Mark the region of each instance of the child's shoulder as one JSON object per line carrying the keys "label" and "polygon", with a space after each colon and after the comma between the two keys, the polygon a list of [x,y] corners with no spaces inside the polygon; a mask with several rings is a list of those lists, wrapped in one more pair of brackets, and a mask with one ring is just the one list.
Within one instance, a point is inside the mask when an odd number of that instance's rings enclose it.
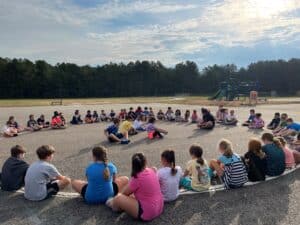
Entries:
{"label": "child's shoulder", "polygon": [[116,168],[115,164],[112,162],[108,162],[107,166],[109,167],[113,167]]}

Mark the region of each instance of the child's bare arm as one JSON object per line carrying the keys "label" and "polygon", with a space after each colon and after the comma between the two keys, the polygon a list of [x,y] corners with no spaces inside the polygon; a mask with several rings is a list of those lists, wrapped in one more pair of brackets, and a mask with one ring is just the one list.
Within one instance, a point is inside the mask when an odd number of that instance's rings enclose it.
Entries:
{"label": "child's bare arm", "polygon": [[183,177],[185,177],[189,175],[191,173],[186,169],[184,172]]}

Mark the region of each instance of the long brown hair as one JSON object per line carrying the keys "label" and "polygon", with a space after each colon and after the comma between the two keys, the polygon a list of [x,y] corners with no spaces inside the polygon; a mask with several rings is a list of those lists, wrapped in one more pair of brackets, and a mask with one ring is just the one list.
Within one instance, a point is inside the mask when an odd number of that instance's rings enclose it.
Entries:
{"label": "long brown hair", "polygon": [[173,176],[177,174],[177,171],[175,163],[175,152],[172,150],[165,150],[161,155],[161,156],[164,160],[170,164],[171,164],[171,175]]}
{"label": "long brown hair", "polygon": [[92,149],[92,153],[94,157],[97,161],[103,161],[103,162],[105,166],[105,170],[104,168],[103,175],[105,181],[109,180],[110,176],[110,172],[108,167],[107,150],[105,147],[101,146],[97,146]]}
{"label": "long brown hair", "polygon": [[265,157],[265,153],[262,150],[262,145],[259,139],[253,138],[248,142],[248,151],[252,152],[261,159],[263,159]]}
{"label": "long brown hair", "polygon": [[227,157],[228,158],[232,156],[233,155],[232,144],[229,140],[225,139],[222,139],[219,143],[219,148],[224,150],[224,151],[223,155]]}
{"label": "long brown hair", "polygon": [[278,148],[282,148],[282,145],[280,141],[276,138],[275,138],[273,134],[269,133],[264,133],[261,138],[263,141],[269,141],[274,143]]}
{"label": "long brown hair", "polygon": [[190,148],[189,150],[190,154],[191,155],[197,158],[197,163],[201,164],[199,165],[204,165],[204,159],[202,158],[203,152],[203,150],[201,146],[196,144],[193,144]]}
{"label": "long brown hair", "polygon": [[137,178],[137,174],[141,172],[145,169],[146,165],[146,158],[143,153],[137,153],[132,156],[132,169],[131,176],[135,178]]}

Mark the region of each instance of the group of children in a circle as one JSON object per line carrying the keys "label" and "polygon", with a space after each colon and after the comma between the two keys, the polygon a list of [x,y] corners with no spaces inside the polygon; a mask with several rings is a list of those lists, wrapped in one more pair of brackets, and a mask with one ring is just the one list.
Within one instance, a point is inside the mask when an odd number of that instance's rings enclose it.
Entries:
{"label": "group of children in a circle", "polygon": [[[272,133],[264,133],[261,137],[263,144],[257,139],[251,139],[248,144],[248,152],[242,157],[234,152],[230,141],[223,139],[219,142],[220,157],[207,162],[203,157],[204,149],[200,146],[195,144],[188,149],[191,157],[184,171],[179,167],[175,165],[175,153],[172,149],[164,151],[161,155],[162,169],[148,168],[145,154],[137,153],[132,156],[131,178],[117,176],[116,166],[107,160],[107,150],[102,146],[93,148],[92,153],[93,162],[87,167],[86,172],[87,181],[72,179],[60,174],[51,162],[55,149],[50,145],[41,146],[37,150],[38,161],[29,166],[24,160],[25,149],[21,146],[14,146],[11,150],[11,157],[7,159],[2,168],[1,181],[3,190],[12,191],[19,189],[25,184],[25,198],[34,201],[44,200],[56,194],[67,186],[71,184],[74,190],[81,194],[87,203],[92,204],[105,203],[115,211],[124,211],[135,218],[148,221],[154,219],[163,212],[164,201],[173,201],[178,197],[180,188],[193,191],[205,191],[212,185],[222,183],[228,189],[241,187],[248,181],[263,181],[268,176],[277,176],[281,174],[287,169],[293,168],[296,164],[300,163],[300,125],[296,123],[284,113],[283,114],[275,113],[274,118],[268,126]],[[168,132],[153,125],[156,119],[170,121],[179,121],[177,111],[177,118],[172,116],[172,110],[170,106],[165,114],[159,111],[155,118],[154,114],[138,108],[135,112],[132,108],[127,112],[123,109],[119,116],[102,117],[103,121],[113,121],[112,125],[105,129],[105,133],[110,141],[114,142],[129,143],[128,135],[147,130],[149,138],[161,137]],[[221,123],[227,125],[229,121],[237,120],[233,111],[227,112],[221,105],[214,117],[208,109],[202,108],[202,119],[197,116],[185,117],[181,121],[197,123],[198,127],[204,129],[213,129],[216,123]],[[40,127],[65,128],[65,120],[62,113],[54,112],[51,122],[47,123],[42,115],[37,123]],[[249,119],[242,124],[246,127],[262,129],[263,125],[261,115],[250,109]],[[71,124],[80,124],[80,113],[76,110]],[[15,129],[21,128],[14,119],[10,118],[8,125]],[[85,120],[86,124],[91,122],[89,113]],[[31,114],[30,121],[34,120]],[[79,123],[74,123],[75,118]],[[231,126],[237,123],[230,123]]]}
{"label": "group of children in a circle", "polygon": [[[225,139],[220,140],[218,147],[220,155],[219,159],[213,159],[208,162],[203,156],[204,150],[200,145],[196,144],[191,145],[188,151],[191,158],[187,163],[184,170],[176,166],[175,153],[171,148],[161,153],[161,168],[150,167],[144,153],[135,153],[131,159],[131,178],[117,175],[117,167],[108,160],[106,147],[100,146],[94,147],[91,152],[92,162],[85,170],[87,180],[72,179],[61,174],[51,162],[55,151],[54,147],[45,144],[37,149],[38,160],[29,166],[24,160],[26,149],[18,145],[11,148],[11,155],[2,166],[1,182],[2,190],[9,191],[16,191],[25,185],[25,198],[32,201],[40,201],[50,198],[71,184],[73,189],[80,194],[87,204],[105,204],[114,211],[125,212],[134,218],[146,221],[152,220],[163,213],[164,202],[175,201],[178,197],[181,189],[199,192],[207,190],[213,185],[223,183],[226,189],[240,188],[248,181],[264,181],[267,176],[279,176],[287,169],[294,168],[296,164],[300,163],[300,152],[290,149],[283,137],[276,138],[272,133],[263,133],[261,140],[254,138],[248,141],[248,151],[242,156],[235,153],[230,141]],[[299,134],[298,139],[294,144],[300,146]]]}
{"label": "group of children in a circle", "polygon": [[[94,111],[88,110],[83,120],[79,111],[80,110],[75,110],[74,114],[69,124],[76,125],[84,123],[88,124],[92,123],[112,121],[112,124],[107,127],[104,132],[110,142],[118,142],[124,144],[130,143],[129,136],[137,134],[138,132],[147,131],[149,139],[158,138],[163,138],[164,135],[168,134],[168,131],[160,128],[155,125],[155,121],[158,120],[180,122],[188,122],[195,123],[201,129],[205,129],[210,130],[214,128],[216,124],[221,124],[227,126],[235,126],[239,122],[234,110],[230,110],[220,105],[214,117],[208,108],[201,108],[202,117],[199,116],[197,110],[189,111],[191,110],[186,110],[183,117],[180,109],[176,109],[174,113],[172,108],[168,107],[166,112],[164,112],[160,109],[155,116],[155,114],[152,108],[138,106],[135,111],[132,107],[127,112],[126,109],[121,109],[118,114],[112,109],[108,115],[103,109],[99,115],[96,110]],[[37,120],[34,119],[34,115],[30,115],[26,127],[21,126],[15,119],[14,116],[10,116],[2,131],[3,136],[8,137],[18,136],[19,133],[25,131],[38,131],[45,128],[60,129],[65,129],[67,126],[67,122],[62,112],[55,111],[50,122],[45,121],[45,116],[41,115]],[[274,134],[289,138],[300,131],[300,124],[294,122],[292,118],[288,118],[286,113],[281,114],[276,112],[273,119],[267,126],[267,128],[273,130]],[[264,128],[265,124],[261,113],[256,113],[254,109],[251,109],[248,120],[241,124],[247,126],[251,129],[260,129]]]}
{"label": "group of children in a circle", "polygon": [[[110,117],[112,124],[107,127],[104,132],[110,142],[118,142],[122,144],[126,144],[130,143],[129,136],[134,135],[142,131],[147,131],[149,140],[156,137],[161,138],[168,133],[168,131],[158,127],[155,124],[156,119],[159,120],[196,123],[199,129],[203,129],[210,130],[214,128],[216,124],[221,124],[227,126],[235,126],[239,122],[235,114],[235,110],[229,110],[220,105],[215,117],[213,116],[209,109],[203,108],[201,110],[202,118],[198,117],[197,110],[193,110],[191,117],[188,109],[183,118],[178,108],[173,115],[173,108],[169,107],[165,114],[160,109],[155,117],[152,109],[150,107],[150,114],[136,110],[135,113],[131,107],[127,114],[125,109],[121,110],[123,116],[115,117]],[[275,136],[282,136],[288,140],[293,139],[300,130],[300,124],[294,122],[292,118],[288,118],[286,113],[279,114],[281,113],[276,112],[273,118],[267,126],[268,129],[272,130]],[[254,109],[251,109],[248,120],[242,123],[242,126],[246,126],[250,129],[262,129],[266,126],[261,113],[256,113]]]}

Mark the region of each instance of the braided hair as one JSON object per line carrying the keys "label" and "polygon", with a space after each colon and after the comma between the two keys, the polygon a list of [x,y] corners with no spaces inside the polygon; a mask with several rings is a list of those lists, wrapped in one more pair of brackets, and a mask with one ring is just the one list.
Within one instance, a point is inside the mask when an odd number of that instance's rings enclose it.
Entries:
{"label": "braided hair", "polygon": [[161,155],[161,156],[165,161],[171,165],[171,175],[173,176],[177,174],[177,171],[175,163],[175,152],[172,150],[165,150]]}
{"label": "braided hair", "polygon": [[101,146],[96,146],[98,147],[94,147],[92,151],[93,155],[97,161],[103,161],[105,168],[103,172],[103,176],[104,180],[108,181],[110,177],[110,172],[108,167],[107,150],[105,147]]}

